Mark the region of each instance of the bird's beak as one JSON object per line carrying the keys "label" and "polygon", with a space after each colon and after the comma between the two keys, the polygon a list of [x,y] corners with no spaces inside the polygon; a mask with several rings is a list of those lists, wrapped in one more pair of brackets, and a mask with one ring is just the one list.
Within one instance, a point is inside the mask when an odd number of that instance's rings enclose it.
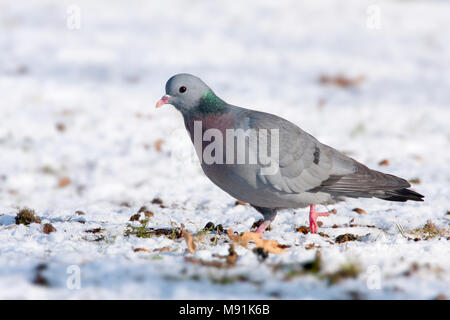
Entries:
{"label": "bird's beak", "polygon": [[173,96],[168,95],[164,95],[156,104],[156,108],[158,108],[165,104],[169,103],[169,102],[172,97]]}

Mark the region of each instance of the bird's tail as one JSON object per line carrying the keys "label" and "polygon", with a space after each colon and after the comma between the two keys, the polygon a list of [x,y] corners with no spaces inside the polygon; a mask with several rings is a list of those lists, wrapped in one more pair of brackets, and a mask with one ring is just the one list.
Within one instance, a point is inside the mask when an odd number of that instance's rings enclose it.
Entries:
{"label": "bird's tail", "polygon": [[423,201],[424,196],[412,190],[405,188],[402,189],[386,191],[385,190],[384,195],[376,195],[375,197],[385,200],[391,201],[404,202],[408,200],[417,201]]}

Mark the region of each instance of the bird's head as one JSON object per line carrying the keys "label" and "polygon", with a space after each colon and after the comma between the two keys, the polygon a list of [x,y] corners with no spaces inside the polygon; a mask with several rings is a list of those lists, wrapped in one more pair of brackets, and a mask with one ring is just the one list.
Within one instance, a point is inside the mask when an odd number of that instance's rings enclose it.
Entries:
{"label": "bird's head", "polygon": [[203,114],[218,111],[227,104],[217,97],[209,87],[199,78],[190,74],[183,73],[172,76],[167,82],[165,88],[166,94],[157,102],[156,107],[158,108],[166,104],[170,104],[180,111],[184,114],[191,113],[201,113]]}

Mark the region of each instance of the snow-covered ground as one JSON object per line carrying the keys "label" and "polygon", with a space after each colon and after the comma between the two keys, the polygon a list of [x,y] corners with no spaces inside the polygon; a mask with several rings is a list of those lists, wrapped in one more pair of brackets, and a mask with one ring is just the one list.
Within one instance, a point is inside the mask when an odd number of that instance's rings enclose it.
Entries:
{"label": "snow-covered ground", "polygon": [[[446,1],[222,1],[102,1],[0,1],[0,298],[123,298],[214,299],[218,298],[371,299],[450,298],[450,252],[448,231],[450,218],[450,89],[450,3]],[[155,111],[154,104],[163,95],[166,79],[179,71],[199,75],[227,102],[281,115],[327,143],[373,168],[415,180],[414,189],[426,196],[425,202],[396,203],[369,199],[354,199],[334,206],[338,214],[321,218],[323,235],[304,234],[295,230],[308,222],[306,209],[281,211],[265,237],[291,247],[262,261],[251,249],[235,245],[238,261],[226,268],[202,265],[209,261],[224,261],[216,255],[228,255],[229,236],[198,232],[210,221],[239,232],[248,231],[261,216],[249,206],[235,205],[235,200],[212,184],[200,171],[180,116],[170,105]],[[186,253],[186,241],[169,236],[146,238],[124,234],[131,224],[136,231],[140,223],[128,221],[144,204],[153,214],[146,227],[167,228],[184,226],[194,237],[197,247],[195,254]],[[15,217],[20,207],[34,209],[42,224],[15,225]],[[363,76],[363,80],[350,87],[322,83],[338,74],[351,81]],[[313,260],[318,250],[322,260],[318,271],[304,271],[302,265]],[[336,236],[348,233],[361,236],[355,241],[336,243]],[[431,220],[439,232],[425,233],[424,225]],[[43,224],[50,223],[58,231],[44,234]],[[366,210],[365,215],[352,211],[356,207]],[[164,205],[150,202],[159,197]],[[387,158],[388,166],[378,165]],[[77,12],[81,18],[77,29]]]}

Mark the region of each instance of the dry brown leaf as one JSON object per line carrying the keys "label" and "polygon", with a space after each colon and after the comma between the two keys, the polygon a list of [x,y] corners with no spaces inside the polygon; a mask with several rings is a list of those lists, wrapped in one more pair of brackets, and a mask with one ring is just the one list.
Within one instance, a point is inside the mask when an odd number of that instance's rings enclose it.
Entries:
{"label": "dry brown leaf", "polygon": [[151,253],[151,251],[145,248],[136,248],[132,251],[137,252],[146,252]]}
{"label": "dry brown leaf", "polygon": [[196,247],[192,233],[188,232],[184,230],[182,231],[182,235],[185,239],[186,243],[187,244],[189,253],[194,254],[196,250]]}
{"label": "dry brown leaf", "polygon": [[257,248],[261,248],[266,252],[275,254],[279,254],[284,252],[286,251],[283,247],[283,246],[279,244],[276,240],[260,240],[260,242],[256,244],[257,246]]}
{"label": "dry brown leaf", "polygon": [[54,226],[49,223],[45,223],[43,227],[43,231],[45,234],[49,234],[56,231],[56,227],[55,229]]}
{"label": "dry brown leaf", "polygon": [[240,235],[240,240],[246,242],[252,241],[255,243],[256,243],[262,240],[262,236],[260,233],[250,232],[243,232],[241,236]]}
{"label": "dry brown leaf", "polygon": [[244,232],[241,236],[233,234],[232,229],[228,229],[228,234],[230,239],[234,242],[246,248],[250,241],[254,242],[257,248],[262,248],[264,252],[278,254],[284,252],[286,247],[281,245],[275,240],[263,240],[261,234],[253,232]]}
{"label": "dry brown leaf", "polygon": [[236,262],[238,258],[238,256],[235,250],[234,249],[234,245],[232,244],[230,244],[229,253],[226,257],[226,261],[228,265],[234,265]]}
{"label": "dry brown leaf", "polygon": [[[357,212],[359,214],[366,214],[366,211],[360,208],[356,208],[352,209],[352,211]],[[349,221],[352,222],[354,221]]]}
{"label": "dry brown leaf", "polygon": [[61,123],[58,123],[54,126],[56,126],[56,128],[59,132],[63,132],[66,131],[66,127],[65,124]]}
{"label": "dry brown leaf", "polygon": [[300,233],[306,234],[310,232],[310,229],[307,227],[305,226],[301,226],[295,230],[298,232],[302,232]]}
{"label": "dry brown leaf", "polygon": [[163,141],[162,139],[159,139],[154,142],[154,147],[156,151],[160,152],[162,151],[162,147]]}
{"label": "dry brown leaf", "polygon": [[66,177],[61,177],[58,182],[58,187],[61,188],[68,186],[71,182],[70,178]]}
{"label": "dry brown leaf", "polygon": [[241,205],[246,206],[247,204],[245,202],[237,200],[235,203],[236,207],[237,205]]}
{"label": "dry brown leaf", "polygon": [[321,246],[313,243],[312,243],[305,245],[305,249],[308,250],[319,248],[321,248]]}
{"label": "dry brown leaf", "polygon": [[383,166],[387,166],[389,165],[389,161],[386,159],[384,159],[378,163],[378,165]]}
{"label": "dry brown leaf", "polygon": [[138,221],[140,218],[140,214],[138,213],[133,215],[132,215],[129,220],[130,221]]}
{"label": "dry brown leaf", "polygon": [[319,79],[319,83],[326,85],[334,85],[345,88],[357,86],[361,84],[365,79],[365,77],[361,75],[357,77],[351,78],[342,75],[330,76],[326,75],[322,75]]}
{"label": "dry brown leaf", "polygon": [[231,266],[225,262],[217,261],[207,261],[190,257],[185,257],[185,261],[188,262],[201,265],[219,268],[227,268]]}

